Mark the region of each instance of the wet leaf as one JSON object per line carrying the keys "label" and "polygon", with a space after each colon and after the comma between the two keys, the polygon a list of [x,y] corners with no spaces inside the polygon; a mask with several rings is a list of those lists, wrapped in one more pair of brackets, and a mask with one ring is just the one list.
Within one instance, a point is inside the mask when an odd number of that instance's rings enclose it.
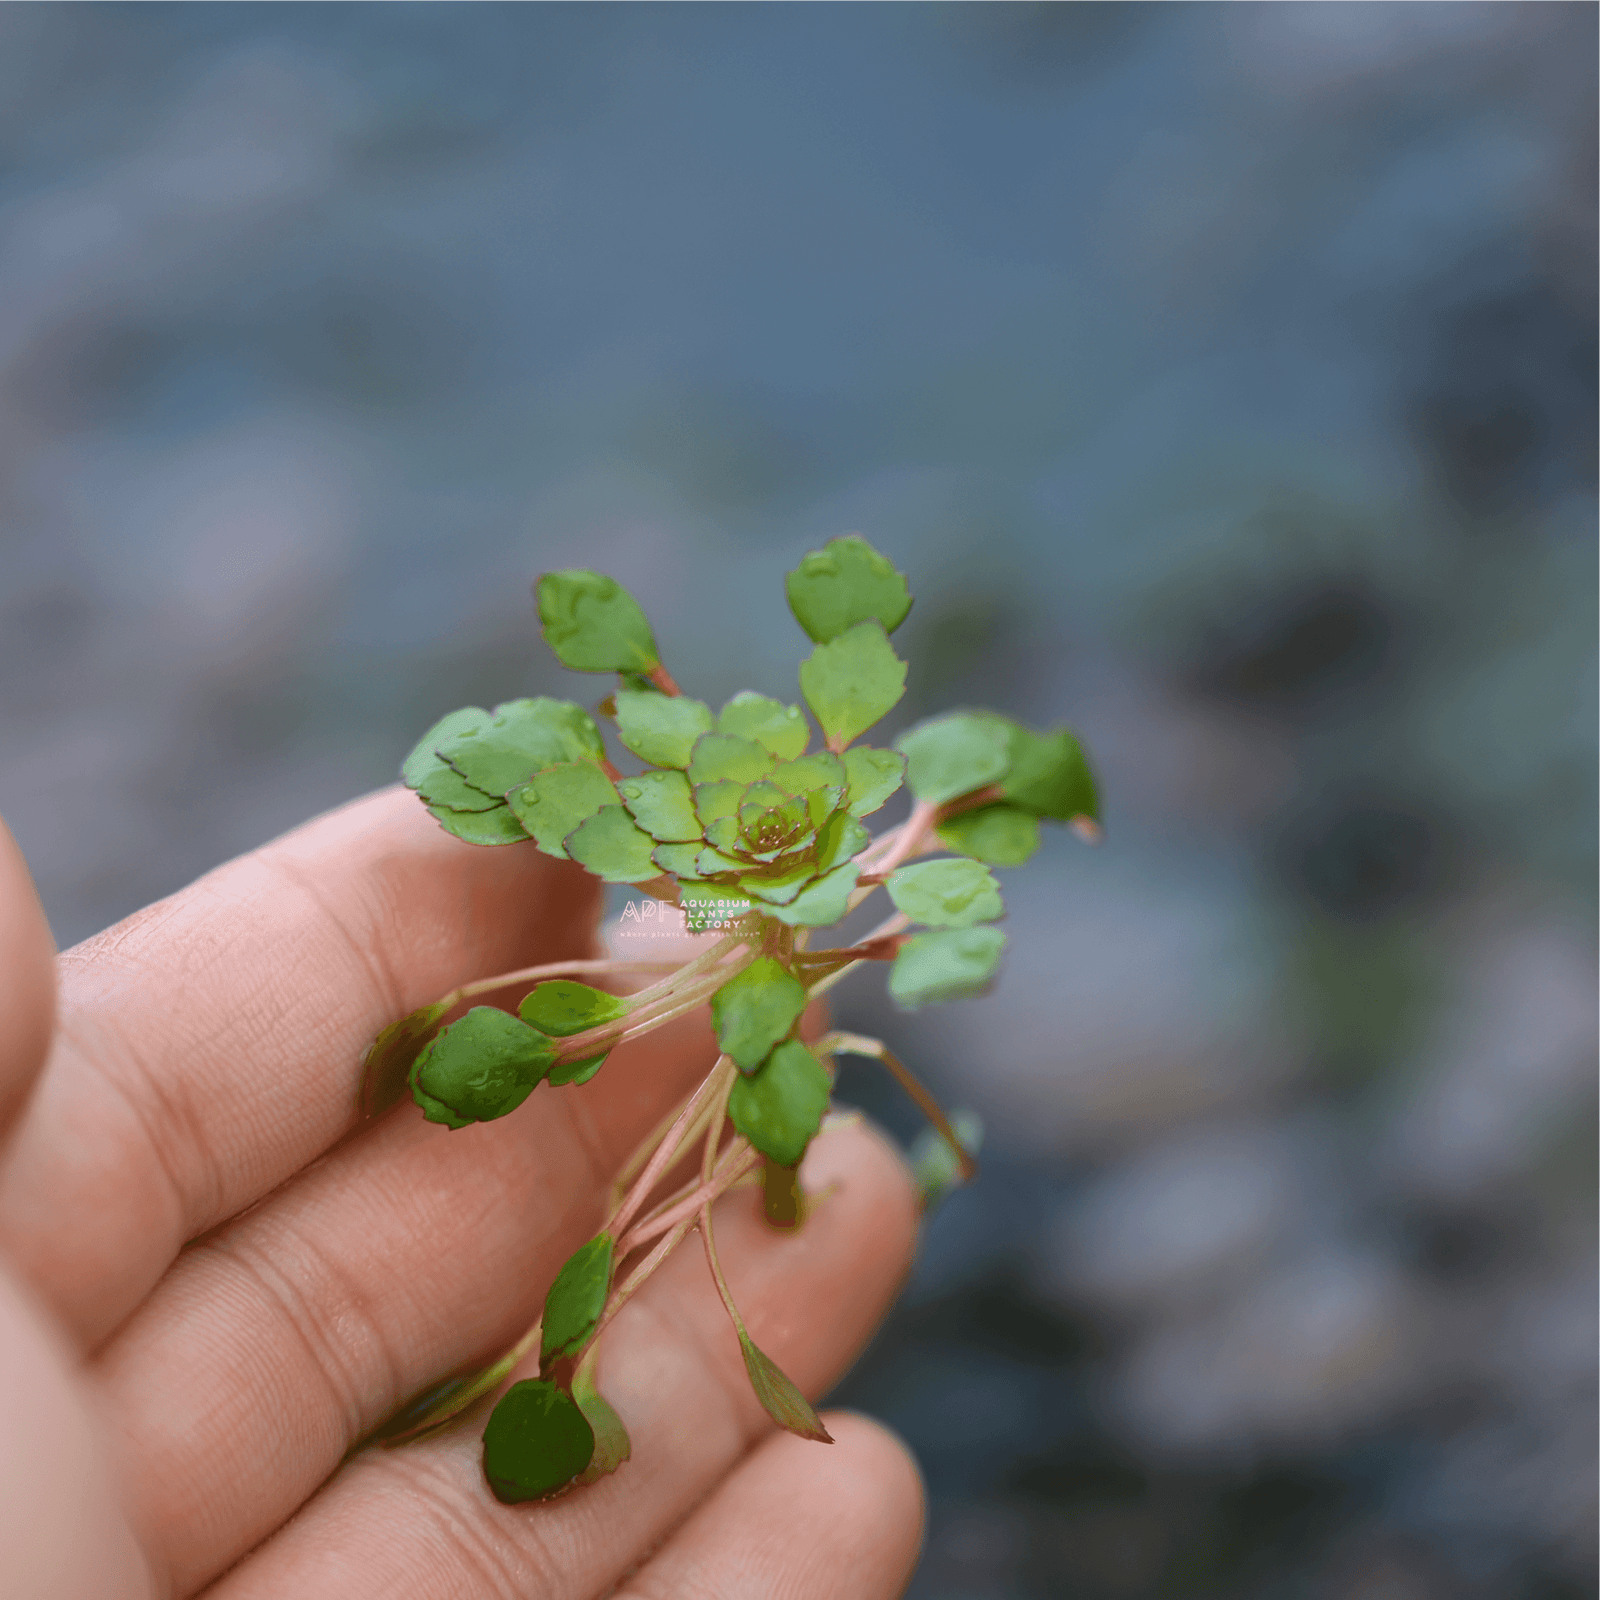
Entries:
{"label": "wet leaf", "polygon": [[687,770],[690,782],[698,787],[722,780],[732,780],[744,785],[766,775],[775,764],[775,759],[765,747],[755,741],[713,731],[703,735],[696,741]]}
{"label": "wet leaf", "polygon": [[787,1036],[806,1005],[806,991],[797,978],[775,958],[759,956],[711,997],[711,1014],[720,1047],[744,1071],[754,1071],[777,1043]]}
{"label": "wet leaf", "polygon": [[577,1480],[580,1485],[587,1485],[612,1472],[631,1457],[631,1443],[621,1419],[595,1387],[594,1375],[597,1347],[591,1347],[573,1374],[571,1394],[590,1426],[595,1438],[595,1449],[589,1465]]}
{"label": "wet leaf", "polygon": [[701,836],[702,824],[694,809],[693,796],[687,776],[680,770],[648,772],[621,780],[618,788],[622,801],[640,826],[660,843],[696,841]]}
{"label": "wet leaf", "polygon": [[502,1117],[522,1103],[544,1077],[555,1058],[555,1048],[545,1035],[494,1007],[474,1007],[425,1046],[412,1063],[409,1081],[415,1098],[429,1119],[455,1126]]}
{"label": "wet leaf", "polygon": [[547,1381],[525,1379],[513,1385],[495,1406],[483,1435],[485,1476],[496,1498],[507,1505],[548,1498],[564,1489],[589,1466],[595,1452],[595,1433],[574,1398]]}
{"label": "wet leaf", "polygon": [[811,1138],[815,1135],[828,1102],[830,1087],[829,1075],[803,1043],[789,1039],[775,1047],[765,1061],[752,1075],[742,1075],[734,1082],[727,1110],[738,1131],[757,1149],[783,1166],[793,1165],[801,1159]]}
{"label": "wet leaf", "polygon": [[553,1087],[572,1086],[581,1086],[592,1079],[609,1056],[609,1051],[572,1061],[557,1062],[551,1069],[547,1077],[548,1084]]}
{"label": "wet leaf", "polygon": [[615,1242],[609,1233],[602,1232],[579,1248],[562,1267],[546,1295],[542,1323],[541,1366],[547,1366],[554,1358],[575,1353],[598,1323],[609,1291]]}
{"label": "wet leaf", "polygon": [[491,714],[481,707],[466,707],[448,713],[422,735],[402,765],[401,774],[406,786],[418,790],[432,771],[448,765],[437,752],[439,744],[458,733],[487,722]]}
{"label": "wet leaf", "polygon": [[1036,814],[1065,822],[1081,814],[1100,821],[1099,801],[1095,780],[1079,740],[1065,727],[1047,735],[1035,733],[1019,724],[1011,723],[1009,769],[1001,789],[1006,799]]}
{"label": "wet leaf", "polygon": [[434,1038],[441,1020],[449,1008],[447,1003],[441,1002],[419,1008],[386,1027],[379,1033],[365,1058],[359,1102],[361,1115],[366,1118],[378,1116],[402,1099],[406,1092],[410,1069],[417,1055]]}
{"label": "wet leaf", "polygon": [[780,1426],[802,1437],[818,1442],[834,1443],[817,1413],[796,1386],[742,1329],[738,1330],[743,1357],[752,1389],[765,1410]]}
{"label": "wet leaf", "polygon": [[714,717],[706,703],[684,696],[670,697],[661,693],[619,689],[615,697],[617,726],[623,744],[643,760],[658,767],[687,768],[697,738],[713,729]]}
{"label": "wet leaf", "polygon": [[779,763],[769,775],[768,781],[783,794],[795,795],[820,791],[828,787],[844,788],[848,781],[846,765],[840,757],[828,752],[815,752],[809,755]]}
{"label": "wet leaf", "polygon": [[564,846],[569,856],[605,882],[637,883],[655,877],[659,869],[652,856],[656,841],[637,827],[629,813],[621,805],[605,806],[566,838]]}
{"label": "wet leaf", "polygon": [[634,598],[613,579],[588,570],[570,569],[543,575],[537,585],[538,607],[545,639],[565,666],[575,670],[649,673],[660,661],[649,623]]}
{"label": "wet leaf", "polygon": [[866,746],[854,746],[846,751],[843,758],[847,776],[849,809],[854,816],[863,817],[876,811],[900,788],[904,780],[906,761],[904,756],[898,752]]}
{"label": "wet leaf", "polygon": [[875,618],[887,633],[892,633],[908,614],[912,601],[904,576],[862,537],[852,534],[833,539],[819,551],[809,552],[786,578],[786,592],[793,614],[814,641],[830,641],[864,619]]}
{"label": "wet leaf", "polygon": [[510,808],[503,802],[486,811],[457,811],[442,807],[428,806],[428,811],[443,828],[469,844],[484,846],[494,846],[528,842],[529,837]]}
{"label": "wet leaf", "polygon": [[873,619],[859,622],[829,641],[818,644],[798,672],[803,695],[824,731],[830,750],[839,751],[883,717],[902,698],[907,665],[896,656],[881,623]]}
{"label": "wet leaf", "polygon": [[628,1014],[631,1004],[625,999],[572,980],[552,980],[541,983],[522,999],[518,1009],[522,1020],[548,1035],[565,1037],[621,1019]]}
{"label": "wet leaf", "polygon": [[860,868],[852,861],[848,861],[810,884],[793,900],[785,905],[773,905],[765,908],[769,915],[787,924],[795,926],[826,927],[837,923],[847,912],[850,898],[860,874]]}
{"label": "wet leaf", "polygon": [[440,761],[425,777],[417,789],[419,797],[430,807],[439,806],[458,811],[484,811],[492,809],[504,803],[501,796],[484,792],[470,784],[451,767]]}
{"label": "wet leaf", "polygon": [[914,936],[900,947],[890,974],[889,993],[900,1005],[913,1009],[928,1003],[981,994],[991,981],[1007,939],[1003,930],[990,926],[935,931]]}
{"label": "wet leaf", "polygon": [[542,696],[502,703],[486,723],[462,729],[440,743],[438,752],[472,786],[501,797],[543,769],[556,764],[604,757],[604,743],[590,715],[575,703]]}
{"label": "wet leaf", "polygon": [[896,907],[913,921],[931,928],[963,928],[993,920],[1005,914],[999,887],[988,868],[972,860],[936,860],[903,866],[890,874],[886,882],[887,892]]}
{"label": "wet leaf", "polygon": [[718,731],[758,743],[779,759],[791,759],[802,754],[810,740],[810,726],[800,708],[746,690],[737,695],[724,706],[717,722]]}
{"label": "wet leaf", "polygon": [[899,737],[895,745],[907,757],[907,781],[918,801],[944,803],[1000,780],[1008,770],[1011,735],[1007,720],[988,712],[954,712],[922,722]]}
{"label": "wet leaf", "polygon": [[557,764],[533,775],[527,782],[509,791],[508,805],[542,851],[559,859],[567,859],[563,841],[567,836],[606,805],[617,805],[619,797],[612,781],[596,763],[587,760]]}
{"label": "wet leaf", "polygon": [[1026,861],[1038,847],[1040,836],[1039,819],[1031,813],[1013,805],[998,803],[960,813],[940,824],[936,830],[939,840],[952,850],[998,866],[1016,866]]}

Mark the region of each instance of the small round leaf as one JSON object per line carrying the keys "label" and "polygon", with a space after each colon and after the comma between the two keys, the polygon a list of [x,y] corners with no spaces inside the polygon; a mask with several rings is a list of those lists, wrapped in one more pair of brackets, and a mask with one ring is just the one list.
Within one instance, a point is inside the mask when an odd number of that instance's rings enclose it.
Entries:
{"label": "small round leaf", "polygon": [[539,1380],[524,1380],[513,1385],[496,1405],[483,1434],[485,1476],[498,1501],[509,1504],[545,1499],[560,1491],[588,1467],[595,1450],[595,1433],[574,1398],[550,1383]]}

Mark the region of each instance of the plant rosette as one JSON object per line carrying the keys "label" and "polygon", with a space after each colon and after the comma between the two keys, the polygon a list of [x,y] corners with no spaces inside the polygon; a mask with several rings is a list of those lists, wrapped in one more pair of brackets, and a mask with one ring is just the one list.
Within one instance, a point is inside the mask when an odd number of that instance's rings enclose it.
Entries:
{"label": "plant rosette", "polygon": [[[973,1176],[981,1125],[970,1111],[949,1116],[883,1041],[839,1031],[808,1043],[798,1032],[806,1005],[862,966],[887,963],[890,997],[906,1009],[983,993],[994,980],[1005,945],[1002,891],[992,869],[1019,867],[1038,849],[1042,823],[1060,822],[1091,842],[1101,836],[1098,789],[1081,744],[1067,727],[1039,733],[995,712],[957,709],[913,725],[889,749],[856,742],[900,702],[907,672],[890,639],[913,605],[904,575],[860,536],[846,535],[807,555],[785,581],[789,606],[813,645],[799,669],[800,704],[743,691],[718,709],[684,694],[663,664],[646,613],[616,580],[584,569],[545,573],[535,587],[544,638],[567,668],[618,676],[595,710],[544,696],[451,711],[428,729],[402,765],[403,780],[442,828],[477,847],[532,847],[682,909],[690,929],[717,934],[674,972],[624,959],[576,961],[479,979],[390,1024],[366,1055],[361,1104],[372,1117],[409,1095],[427,1119],[452,1130],[511,1114],[538,1089],[577,1088],[595,1078],[616,1045],[708,1003],[720,1054],[671,1120],[619,1172],[603,1226],[559,1271],[538,1323],[495,1363],[431,1391],[390,1419],[378,1436],[395,1445],[444,1425],[493,1392],[538,1348],[540,1376],[513,1383],[496,1402],[483,1434],[485,1483],[503,1503],[546,1500],[616,1470],[631,1454],[625,1426],[593,1384],[598,1342],[613,1317],[690,1232],[699,1230],[713,1281],[733,1323],[753,1390],[777,1424],[819,1442],[829,1438],[810,1402],[750,1338],[720,1269],[712,1229],[712,1202],[741,1182],[760,1182],[764,1215],[775,1228],[802,1227],[807,1209],[797,1170],[829,1110],[836,1057],[850,1053],[881,1061],[930,1120],[911,1160],[926,1205]],[[862,940],[839,946],[816,941],[882,888],[894,911]],[[874,836],[867,823],[905,786],[910,815]],[[514,1014],[497,1006],[461,1004],[520,981],[528,986]]]}

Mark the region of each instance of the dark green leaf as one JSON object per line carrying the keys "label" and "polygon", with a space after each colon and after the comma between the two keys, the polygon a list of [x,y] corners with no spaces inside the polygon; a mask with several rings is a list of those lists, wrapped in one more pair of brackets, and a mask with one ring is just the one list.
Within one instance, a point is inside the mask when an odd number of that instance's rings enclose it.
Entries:
{"label": "dark green leaf", "polygon": [[616,716],[621,742],[641,759],[658,767],[687,768],[697,738],[713,729],[714,719],[710,708],[701,701],[682,696],[670,697],[662,693],[619,690],[615,696]]}
{"label": "dark green leaf", "polygon": [[376,1117],[401,1100],[406,1091],[410,1068],[417,1055],[433,1038],[449,1006],[444,1003],[435,1003],[412,1012],[381,1031],[365,1056],[360,1099],[360,1112],[363,1117]]}
{"label": "dark green leaf", "polygon": [[697,787],[731,779],[743,785],[766,775],[775,764],[775,759],[765,747],[755,741],[713,731],[703,735],[696,741],[688,769],[689,780]]}
{"label": "dark green leaf", "polygon": [[[806,886],[817,877],[817,867],[807,859],[785,870],[765,875],[750,872],[747,864],[738,864],[738,869],[747,874],[739,879],[740,888],[764,903],[763,909],[770,912],[773,907],[794,901]],[[703,852],[701,862],[703,870],[707,863],[707,857],[714,852]]]}
{"label": "dark green leaf", "polygon": [[611,780],[595,762],[586,760],[556,764],[534,774],[527,782],[509,791],[508,804],[541,851],[560,859],[567,859],[563,840],[604,806],[617,804],[619,796]]}
{"label": "dark green leaf", "polygon": [[466,781],[482,791],[502,796],[543,769],[556,764],[604,757],[604,744],[590,715],[577,704],[542,696],[508,702],[496,707],[489,722],[459,731],[440,743],[439,752]]}
{"label": "dark green leaf", "polygon": [[798,672],[803,696],[825,732],[829,749],[838,752],[879,720],[898,702],[904,692],[906,664],[896,656],[881,623],[874,619],[858,622],[832,640],[818,644]]}
{"label": "dark green leaf", "polygon": [[627,1015],[631,1005],[625,999],[572,980],[552,980],[541,983],[522,999],[518,1013],[524,1021],[548,1035],[565,1037],[613,1022]]}
{"label": "dark green leaf", "polygon": [[789,925],[819,927],[831,926],[841,920],[848,910],[850,899],[861,870],[853,860],[847,862],[811,883],[788,904],[764,907],[769,915]]}
{"label": "dark green leaf", "polygon": [[816,1442],[834,1442],[817,1413],[794,1384],[741,1328],[738,1332],[747,1372],[753,1391],[767,1413],[781,1426],[789,1431]]}
{"label": "dark green leaf", "polygon": [[660,843],[696,841],[701,836],[702,824],[694,809],[692,792],[686,775],[681,771],[648,772],[621,780],[618,787],[623,802],[640,826]]}
{"label": "dark green leaf", "polygon": [[919,801],[944,803],[1002,779],[1008,769],[1011,725],[1003,718],[988,712],[954,712],[922,722],[897,739],[896,745],[907,757],[907,782]]}
{"label": "dark green leaf", "polygon": [[786,1037],[806,1005],[806,991],[797,978],[773,957],[762,956],[757,958],[711,997],[712,1019],[720,1047],[743,1071],[752,1071],[760,1065],[776,1043]]}
{"label": "dark green leaf", "polygon": [[[543,1033],[493,1007],[474,1007],[425,1046],[412,1064],[410,1079],[413,1095],[430,1120],[462,1124],[502,1117],[522,1103],[544,1077],[555,1057],[555,1047]],[[452,1114],[451,1120],[437,1114],[441,1107]]]}
{"label": "dark green leaf", "polygon": [[823,642],[835,638],[860,621],[874,617],[891,634],[907,616],[912,600],[904,576],[863,538],[853,534],[832,539],[826,546],[803,557],[798,568],[786,576],[786,591],[793,614],[813,640]]}
{"label": "dark green leaf", "polygon": [[756,742],[780,759],[789,759],[799,756],[805,749],[810,739],[810,726],[800,708],[745,690],[724,705],[716,726],[720,732]]}
{"label": "dark green leaf", "polygon": [[906,1008],[983,993],[992,978],[1007,938],[1001,930],[990,925],[970,928],[943,930],[916,935],[901,946],[891,970],[889,986],[890,995]]}
{"label": "dark green leaf", "polygon": [[936,835],[949,849],[998,866],[1016,866],[1026,861],[1038,847],[1040,837],[1039,820],[1035,815],[1016,806],[998,803],[960,813],[939,825]]}
{"label": "dark green leaf", "polygon": [[660,661],[648,621],[631,595],[612,579],[589,570],[570,569],[543,575],[537,585],[538,606],[545,639],[563,664],[574,670],[649,673]]}
{"label": "dark green leaf", "polygon": [[548,1382],[525,1379],[513,1385],[496,1405],[483,1435],[485,1476],[498,1501],[513,1504],[548,1498],[559,1492],[588,1467],[595,1452],[595,1433],[574,1398]]}
{"label": "dark green leaf", "polygon": [[456,734],[487,722],[491,716],[487,710],[477,707],[466,707],[451,712],[430,727],[417,742],[402,766],[402,778],[406,785],[414,790],[419,788],[432,771],[448,764],[437,753],[439,744]]}
{"label": "dark green leaf", "polygon": [[510,808],[502,802],[492,809],[479,812],[457,811],[442,807],[428,806],[428,811],[443,828],[469,844],[484,846],[494,846],[527,842],[529,837]]}
{"label": "dark green leaf", "polygon": [[548,1291],[544,1307],[542,1329],[541,1366],[546,1366],[556,1357],[573,1354],[596,1327],[609,1291],[615,1240],[604,1231],[580,1247],[563,1266]]}
{"label": "dark green leaf", "polygon": [[1031,812],[1065,822],[1081,814],[1097,821],[1101,818],[1096,784],[1081,744],[1065,727],[1049,735],[1037,734],[1015,722],[1011,726],[1009,770],[1001,788],[1005,798]]}
{"label": "dark green leaf", "polygon": [[652,856],[656,841],[639,828],[622,805],[604,807],[566,838],[564,846],[569,856],[605,882],[639,883],[657,876],[659,870]]}
{"label": "dark green leaf", "polygon": [[885,887],[895,906],[915,923],[934,928],[963,928],[997,919],[1005,912],[999,888],[988,868],[972,860],[937,860],[903,866],[890,874]]}
{"label": "dark green leaf", "polygon": [[616,1412],[599,1393],[593,1381],[594,1353],[592,1349],[573,1373],[571,1394],[595,1435],[595,1448],[590,1464],[577,1480],[580,1485],[586,1485],[615,1470],[631,1457],[631,1445],[625,1428]]}
{"label": "dark green leaf", "polygon": [[738,1131],[756,1148],[783,1166],[798,1163],[819,1126],[830,1096],[830,1077],[812,1054],[800,1041],[788,1040],[777,1045],[754,1074],[737,1078],[730,1094],[728,1112]]}
{"label": "dark green leaf", "polygon": [[559,1062],[550,1069],[547,1081],[553,1087],[570,1086],[580,1086],[593,1078],[608,1057],[610,1052],[605,1052],[576,1060]]}
{"label": "dark green leaf", "polygon": [[905,757],[897,752],[866,746],[853,746],[845,752],[843,759],[847,775],[849,809],[854,816],[861,817],[875,812],[899,789],[904,780],[906,764]]}

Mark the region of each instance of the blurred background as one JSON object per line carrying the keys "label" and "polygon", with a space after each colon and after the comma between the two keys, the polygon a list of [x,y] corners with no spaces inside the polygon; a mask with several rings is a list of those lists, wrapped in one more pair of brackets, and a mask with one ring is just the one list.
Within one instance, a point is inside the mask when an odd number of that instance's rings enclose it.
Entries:
{"label": "blurred background", "polygon": [[[839,1396],[901,1429],[922,1458],[934,1504],[918,1599],[1543,1600],[1595,1592],[1595,6],[1498,4],[711,6],[3,6],[0,16],[0,796],[66,946],[322,808],[388,781],[417,733],[446,708],[547,691],[594,700],[597,681],[561,673],[536,635],[528,584],[553,565],[601,567],[644,598],[678,679],[711,700],[744,686],[790,697],[802,647],[778,575],[830,535],[860,529],[912,576],[911,692],[884,733],[958,701],[1079,728],[1099,765],[1109,840],[1093,853],[1059,830],[1008,884],[1012,953],[989,1000],[898,1017],[870,981],[840,992],[840,1021],[885,1035],[990,1132],[982,1180],[936,1213],[903,1306]],[[841,1092],[908,1139],[918,1124],[866,1069],[847,1068]]]}

